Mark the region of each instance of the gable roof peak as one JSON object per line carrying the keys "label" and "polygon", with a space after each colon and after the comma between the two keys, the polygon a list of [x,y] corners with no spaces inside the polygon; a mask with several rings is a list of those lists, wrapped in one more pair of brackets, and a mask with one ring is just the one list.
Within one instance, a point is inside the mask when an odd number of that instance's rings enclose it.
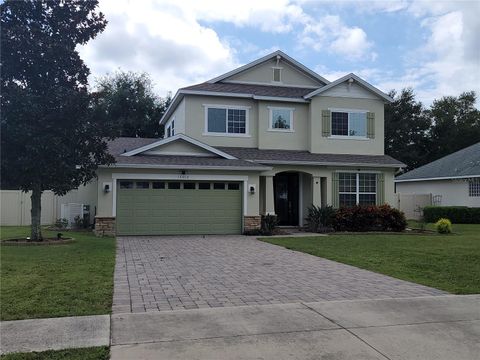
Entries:
{"label": "gable roof peak", "polygon": [[216,83],[239,73],[249,69],[255,66],[270,60],[279,56],[286,61],[290,63],[304,73],[315,79],[321,83],[326,85],[330,83],[329,81],[315,72],[299,62],[280,50],[277,50],[260,58],[237,68],[221,75],[206,82],[209,83]]}

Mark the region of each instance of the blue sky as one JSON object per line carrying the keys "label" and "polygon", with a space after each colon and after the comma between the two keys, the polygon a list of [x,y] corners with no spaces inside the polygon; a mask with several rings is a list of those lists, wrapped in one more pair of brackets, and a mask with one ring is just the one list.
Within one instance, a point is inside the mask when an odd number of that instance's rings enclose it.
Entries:
{"label": "blue sky", "polygon": [[275,50],[280,49],[328,79],[333,80],[352,71],[384,91],[412,86],[420,99],[428,105],[434,99],[446,95],[458,95],[463,91],[474,90],[480,93],[480,42],[477,37],[480,32],[480,1],[409,1],[405,0],[375,1],[266,0],[221,1],[169,0],[100,0],[100,7],[109,22],[105,31],[79,51],[92,71],[91,84],[97,78],[118,69],[149,73],[154,81],[156,90],[163,97],[168,91],[174,92],[180,87],[207,80]]}

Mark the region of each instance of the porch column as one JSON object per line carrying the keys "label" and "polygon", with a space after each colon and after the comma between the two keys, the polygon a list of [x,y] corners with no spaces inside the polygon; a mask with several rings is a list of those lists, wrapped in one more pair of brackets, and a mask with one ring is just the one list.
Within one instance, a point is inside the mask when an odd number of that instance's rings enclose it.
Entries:
{"label": "porch column", "polygon": [[275,215],[274,200],[274,191],[273,180],[273,176],[265,176],[265,212],[266,214]]}
{"label": "porch column", "polygon": [[312,176],[312,204],[316,206],[321,206],[321,177],[317,176]]}

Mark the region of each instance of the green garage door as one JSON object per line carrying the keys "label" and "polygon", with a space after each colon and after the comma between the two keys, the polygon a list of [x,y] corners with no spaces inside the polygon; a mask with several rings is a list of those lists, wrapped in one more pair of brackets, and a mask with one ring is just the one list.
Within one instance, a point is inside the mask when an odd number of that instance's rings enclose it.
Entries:
{"label": "green garage door", "polygon": [[118,186],[116,222],[118,235],[163,235],[186,234],[240,234],[242,223],[242,190],[241,183],[229,182],[157,181],[142,181],[120,180]]}

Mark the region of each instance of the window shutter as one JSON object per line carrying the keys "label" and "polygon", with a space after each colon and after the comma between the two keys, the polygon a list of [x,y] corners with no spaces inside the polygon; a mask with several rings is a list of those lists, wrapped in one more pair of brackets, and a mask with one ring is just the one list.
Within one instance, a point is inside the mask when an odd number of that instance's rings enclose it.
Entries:
{"label": "window shutter", "polygon": [[334,208],[338,208],[339,206],[339,173],[335,172],[333,172],[332,175],[332,205]]}
{"label": "window shutter", "polygon": [[384,179],[384,175],[383,173],[379,173],[376,177],[376,205],[381,205],[385,204],[385,192]]}
{"label": "window shutter", "polygon": [[322,110],[322,136],[325,137],[329,137],[331,134],[331,111],[329,110]]}
{"label": "window shutter", "polygon": [[368,112],[367,115],[367,137],[372,139],[375,138],[375,113],[371,112]]}

